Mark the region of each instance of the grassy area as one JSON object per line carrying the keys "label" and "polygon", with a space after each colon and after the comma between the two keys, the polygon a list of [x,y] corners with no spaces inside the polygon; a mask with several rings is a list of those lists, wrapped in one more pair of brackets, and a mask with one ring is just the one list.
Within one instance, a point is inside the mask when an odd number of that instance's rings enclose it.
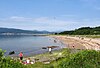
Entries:
{"label": "grassy area", "polygon": [[[33,57],[33,58],[38,59],[40,59],[37,61],[42,62],[49,61],[50,62],[59,58],[64,57],[68,54],[66,53],[68,53],[72,50],[68,49],[64,48],[66,49],[56,50],[57,51],[52,51],[52,54],[48,53],[41,54],[34,56]],[[32,57],[31,56],[31,58],[32,58]]]}
{"label": "grassy area", "polygon": [[100,35],[70,35],[73,36],[81,37],[92,38],[100,38]]}
{"label": "grassy area", "polygon": [[[58,52],[62,53],[62,57],[61,55],[58,59],[56,56],[56,59],[51,61],[49,64],[45,64],[40,62],[35,63],[34,65],[30,65],[30,68],[32,67],[37,68],[100,68],[100,57],[99,59],[100,55],[100,51],[88,50],[83,50],[72,52],[75,50],[64,49],[63,50],[54,52],[55,53],[60,53]],[[49,58],[51,56],[48,54],[43,54]],[[39,55],[36,57],[41,56],[43,55]]]}
{"label": "grassy area", "polygon": [[38,59],[42,59],[46,61],[46,60],[50,62],[49,64],[45,64],[44,61],[40,62],[41,61],[38,61],[34,64],[30,64],[24,65],[22,64],[18,61],[12,60],[11,58],[3,57],[3,52],[1,49],[0,54],[0,68],[100,68],[100,51],[90,50],[74,50],[63,48],[65,49],[63,49],[56,51],[52,52],[52,54],[47,53],[34,56],[34,57]]}
{"label": "grassy area", "polygon": [[77,37],[81,37],[92,38],[100,38],[100,35],[67,35],[63,34],[65,35],[61,34],[63,35],[59,34],[61,35],[50,35],[53,36],[68,36]]}
{"label": "grassy area", "polygon": [[100,35],[86,35],[83,37],[94,38],[100,38]]}

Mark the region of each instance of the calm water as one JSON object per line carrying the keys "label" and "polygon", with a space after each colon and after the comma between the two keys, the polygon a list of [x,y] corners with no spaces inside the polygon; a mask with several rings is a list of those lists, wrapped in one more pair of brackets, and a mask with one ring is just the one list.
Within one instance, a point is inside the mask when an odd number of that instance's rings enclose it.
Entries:
{"label": "calm water", "polygon": [[61,43],[59,42],[55,43],[54,40],[54,38],[43,36],[0,36],[0,48],[4,49],[2,50],[6,50],[5,56],[6,55],[8,55],[10,51],[15,51],[16,53],[12,56],[17,56],[21,50],[23,52],[25,56],[34,55],[35,54],[42,53],[47,51],[47,49],[42,49],[42,47],[49,46],[61,46]]}

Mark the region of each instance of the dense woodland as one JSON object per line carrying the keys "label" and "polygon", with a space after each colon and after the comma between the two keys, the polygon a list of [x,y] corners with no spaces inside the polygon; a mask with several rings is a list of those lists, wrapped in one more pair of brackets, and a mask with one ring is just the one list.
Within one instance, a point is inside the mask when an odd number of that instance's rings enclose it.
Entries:
{"label": "dense woodland", "polygon": [[100,26],[96,27],[92,27],[94,28],[90,27],[84,27],[77,29],[69,31],[65,31],[58,34],[62,34],[75,35],[100,35]]}

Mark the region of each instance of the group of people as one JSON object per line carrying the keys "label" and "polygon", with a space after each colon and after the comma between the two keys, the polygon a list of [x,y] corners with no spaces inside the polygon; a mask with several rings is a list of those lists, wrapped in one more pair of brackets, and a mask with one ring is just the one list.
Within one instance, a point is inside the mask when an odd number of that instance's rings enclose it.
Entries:
{"label": "group of people", "polygon": [[20,61],[21,63],[26,64],[34,64],[35,62],[35,60],[32,60],[31,62],[30,58],[26,58],[28,59],[23,61],[23,53],[21,52],[19,53]]}
{"label": "group of people", "polygon": [[[28,64],[34,64],[35,62],[35,60],[32,60],[31,62],[30,58],[27,58],[27,60],[23,61],[23,52],[21,52],[19,53],[20,61],[21,63]],[[48,47],[48,50],[51,55],[52,53],[52,49],[54,46],[50,47]]]}

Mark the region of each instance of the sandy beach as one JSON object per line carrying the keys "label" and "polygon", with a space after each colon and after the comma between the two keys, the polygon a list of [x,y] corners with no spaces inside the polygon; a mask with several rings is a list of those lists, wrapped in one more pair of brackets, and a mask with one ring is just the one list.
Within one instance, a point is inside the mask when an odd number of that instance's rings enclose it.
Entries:
{"label": "sandy beach", "polygon": [[100,38],[96,39],[91,38],[79,37],[74,36],[76,37],[70,36],[64,36],[61,35],[57,36],[51,36],[57,40],[61,41],[65,46],[65,47],[73,49],[87,49],[96,50],[100,50]]}
{"label": "sandy beach", "polygon": [[[71,49],[72,53],[74,50],[76,52],[82,50],[88,49],[89,50],[97,50],[95,51],[100,50],[100,38],[96,39],[98,38],[93,39],[93,38],[79,37],[73,36],[69,36],[55,35],[51,35],[53,36],[48,36],[54,38],[55,42],[56,41],[55,43],[61,42],[62,46],[62,48],[67,48]],[[48,64],[49,63],[54,60],[55,60],[60,57],[63,57],[62,53],[63,51],[63,49],[56,51],[52,51],[52,54],[47,53],[49,52],[45,53],[32,56],[25,57],[24,55],[24,61],[26,61],[29,57],[30,59],[31,60],[35,60],[35,62],[41,62],[45,64],[46,62]],[[18,58],[19,57],[15,58],[18,59]]]}

